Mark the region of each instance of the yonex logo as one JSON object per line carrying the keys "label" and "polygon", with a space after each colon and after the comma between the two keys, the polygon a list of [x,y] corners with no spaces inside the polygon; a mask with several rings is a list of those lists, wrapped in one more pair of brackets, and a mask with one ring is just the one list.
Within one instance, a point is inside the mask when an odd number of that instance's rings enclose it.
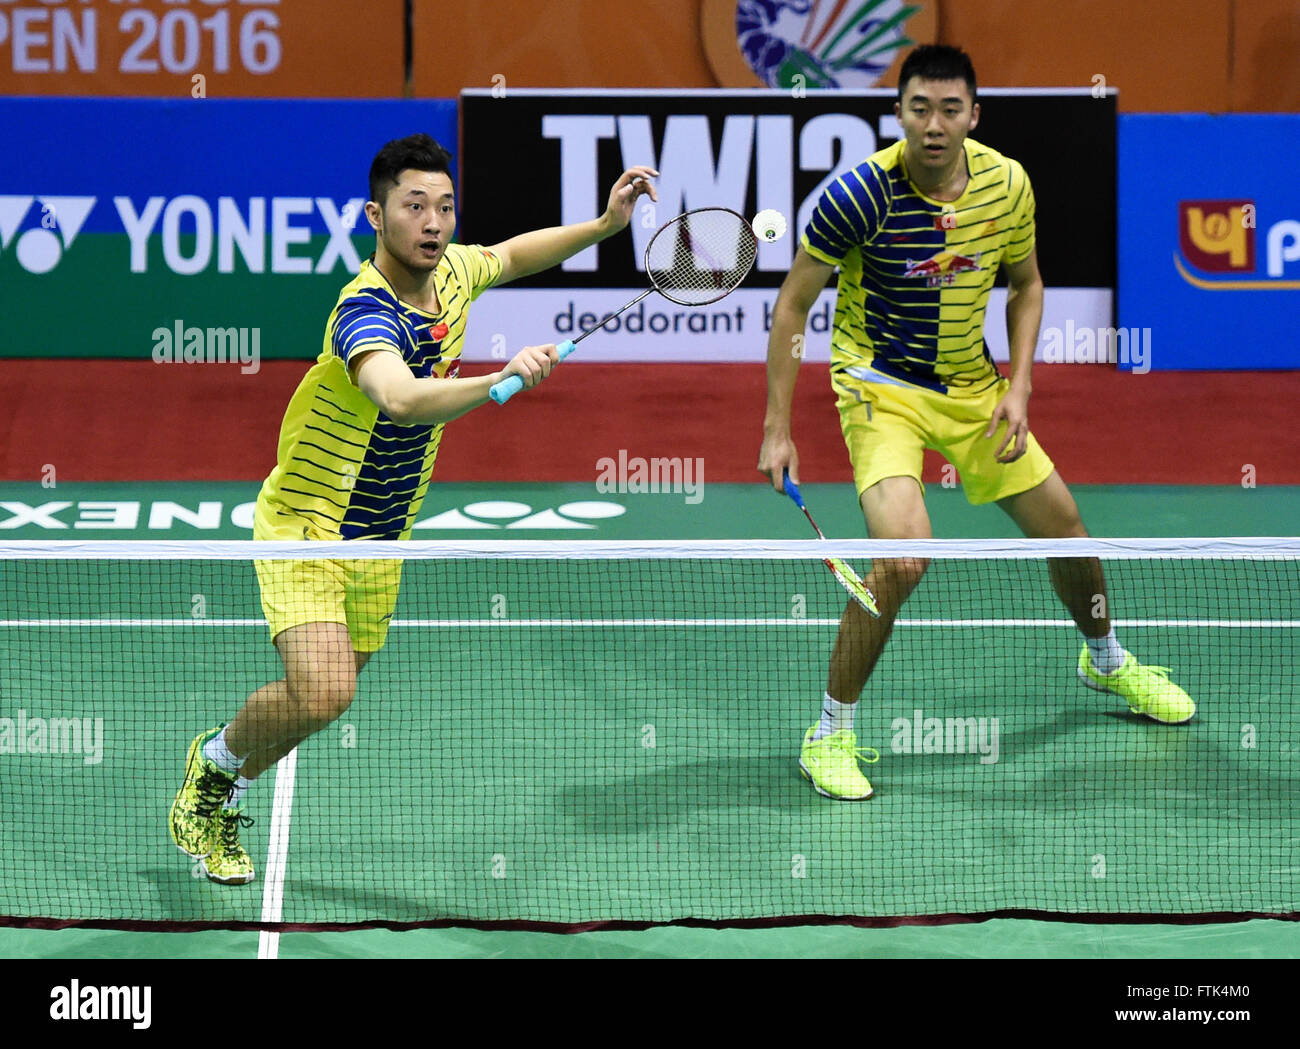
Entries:
{"label": "yonex logo", "polygon": [[528,504],[512,501],[487,501],[471,503],[462,508],[450,509],[413,525],[415,530],[509,529],[516,530],[594,529],[600,526],[591,522],[619,517],[626,513],[626,507],[614,502],[594,500],[565,503],[554,509],[549,508],[536,511]]}
{"label": "yonex logo", "polygon": [[[0,500],[0,537],[16,537],[48,531],[87,530],[170,532],[182,527],[212,533],[227,527],[244,532],[253,529],[256,502],[229,503],[215,499],[182,504],[166,500],[57,500],[37,504],[14,500]],[[434,514],[413,525],[417,533],[423,530],[592,530],[627,513],[627,508],[619,503],[603,500],[565,502],[555,507],[536,508],[524,502],[498,500],[474,502]]]}
{"label": "yonex logo", "polygon": [[[44,274],[54,269],[79,233],[96,202],[97,197],[44,195],[36,196],[0,195],[0,251],[7,250],[12,240],[15,244],[15,256],[20,266],[31,274]],[[28,220],[34,204],[40,209],[36,224],[18,234],[19,230]]]}

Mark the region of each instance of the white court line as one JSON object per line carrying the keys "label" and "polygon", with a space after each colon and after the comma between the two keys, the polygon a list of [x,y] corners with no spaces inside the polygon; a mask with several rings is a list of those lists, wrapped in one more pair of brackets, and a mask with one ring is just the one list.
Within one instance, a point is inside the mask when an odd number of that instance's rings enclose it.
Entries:
{"label": "white court line", "polygon": [[[837,626],[840,619],[772,617],[765,618],[581,619],[397,619],[390,624],[394,628],[524,628],[622,627],[641,628],[706,627]],[[265,627],[264,619],[207,619],[174,618],[170,619],[54,619],[0,620],[0,628],[99,627]],[[1114,619],[1115,627],[1300,629],[1300,619]],[[904,618],[897,621],[898,626],[925,627],[1019,627],[1023,628],[1072,627],[1074,621],[1067,619],[990,618],[918,619]]]}
{"label": "white court line", "polygon": [[[261,921],[266,922],[279,922],[282,916],[283,888],[287,861],[297,753],[296,747],[277,764],[269,844],[265,871]],[[259,959],[274,959],[278,957],[279,933],[264,930],[260,932],[258,955]]]}

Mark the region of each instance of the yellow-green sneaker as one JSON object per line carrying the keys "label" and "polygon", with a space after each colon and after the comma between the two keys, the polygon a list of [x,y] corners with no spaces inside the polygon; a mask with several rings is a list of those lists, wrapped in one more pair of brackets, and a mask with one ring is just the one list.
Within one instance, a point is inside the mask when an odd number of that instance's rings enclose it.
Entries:
{"label": "yellow-green sneaker", "polygon": [[252,881],[254,876],[254,866],[250,857],[239,841],[239,826],[252,826],[254,819],[244,816],[238,809],[227,809],[223,807],[218,810],[212,821],[215,828],[215,838],[212,850],[202,861],[202,866],[209,879],[225,884],[242,884]]}
{"label": "yellow-green sneaker", "polygon": [[858,749],[855,732],[841,730],[820,739],[812,739],[818,726],[814,725],[806,732],[801,751],[799,766],[802,774],[811,781],[818,793],[839,800],[864,800],[873,796],[873,788],[859,768],[859,759],[872,764],[879,760],[879,753],[872,748]]}
{"label": "yellow-green sneaker", "polygon": [[204,744],[221,730],[219,726],[201,733],[190,743],[184,780],[174,799],[170,812],[170,831],[174,842],[182,851],[195,858],[205,857],[213,850],[215,836],[214,815],[228,795],[236,780],[236,775],[227,773],[203,755],[202,750]]}
{"label": "yellow-green sneaker", "polygon": [[1131,711],[1165,724],[1181,724],[1191,720],[1196,711],[1195,703],[1185,691],[1169,679],[1170,668],[1142,665],[1131,653],[1127,653],[1123,665],[1110,674],[1102,674],[1093,665],[1086,643],[1078,661],[1078,675],[1085,685],[1096,690],[1115,693],[1125,699]]}

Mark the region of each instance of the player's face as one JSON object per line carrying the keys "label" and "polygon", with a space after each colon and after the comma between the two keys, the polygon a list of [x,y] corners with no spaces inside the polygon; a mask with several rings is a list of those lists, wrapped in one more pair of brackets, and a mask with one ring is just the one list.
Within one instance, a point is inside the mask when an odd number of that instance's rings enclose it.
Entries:
{"label": "player's face", "polygon": [[954,166],[962,155],[964,138],[977,126],[980,105],[972,102],[969,88],[964,79],[929,80],[913,77],[904,88],[902,105],[895,103],[895,111],[903,128],[906,140],[905,148],[909,166],[937,175]]}
{"label": "player's face", "polygon": [[417,272],[433,271],[442,258],[455,228],[454,191],[448,174],[406,169],[399,174],[397,185],[389,190],[376,230],[387,253],[410,270]]}

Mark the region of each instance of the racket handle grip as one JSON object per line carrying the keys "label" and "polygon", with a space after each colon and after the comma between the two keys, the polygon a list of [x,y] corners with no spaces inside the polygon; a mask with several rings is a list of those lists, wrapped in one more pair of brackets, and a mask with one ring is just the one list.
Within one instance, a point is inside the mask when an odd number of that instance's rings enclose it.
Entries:
{"label": "racket handle grip", "polygon": [[[491,387],[489,393],[491,399],[499,405],[504,404],[524,387],[522,378],[516,374],[512,374]],[[575,343],[569,339],[557,345],[557,351],[560,362],[575,350]]]}
{"label": "racket handle grip", "polygon": [[803,510],[804,504],[798,486],[790,479],[788,469],[783,474],[784,492]]}

